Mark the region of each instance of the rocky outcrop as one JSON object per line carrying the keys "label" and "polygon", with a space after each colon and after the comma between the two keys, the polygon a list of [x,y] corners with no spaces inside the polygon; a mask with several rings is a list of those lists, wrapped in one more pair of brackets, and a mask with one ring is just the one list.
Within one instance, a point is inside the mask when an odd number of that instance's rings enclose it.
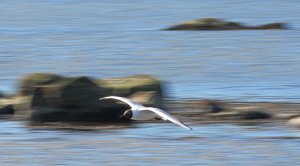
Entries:
{"label": "rocky outcrop", "polygon": [[[300,103],[278,102],[240,102],[216,100],[187,100],[185,101],[175,101],[167,105],[167,108],[173,111],[171,113],[176,115],[181,116],[181,120],[185,121],[202,122],[212,122],[217,123],[221,122],[256,123],[265,122],[288,121],[296,116],[300,117]],[[293,121],[296,122],[296,120]]]}
{"label": "rocky outcrop", "polygon": [[221,19],[213,18],[206,18],[202,19],[196,19],[191,21],[180,23],[178,24],[165,29],[166,30],[261,30],[280,29],[287,29],[286,25],[283,23],[272,23],[263,25],[255,26],[247,26],[241,23],[235,22],[231,22],[225,21]]}
{"label": "rocky outcrop", "polygon": [[106,89],[110,94],[110,95],[128,97],[147,106],[152,106],[161,108],[164,107],[163,102],[164,95],[163,92],[163,85],[162,81],[161,81],[156,78],[149,75],[133,75],[135,76],[123,77],[119,78],[107,79],[96,80],[96,83],[101,87]]}
{"label": "rocky outcrop", "polygon": [[0,114],[13,114],[13,117],[18,118],[28,118],[35,121],[83,121],[94,122],[115,121],[120,120],[120,116],[128,107],[126,104],[111,100],[107,100],[99,101],[99,98],[112,95],[121,96],[131,98],[135,101],[140,102],[148,106],[163,107],[163,93],[160,80],[148,75],[139,75],[121,78],[94,80],[87,77],[65,77],[53,74],[41,73],[26,75],[20,82],[20,89],[18,95],[7,98],[0,99]]}

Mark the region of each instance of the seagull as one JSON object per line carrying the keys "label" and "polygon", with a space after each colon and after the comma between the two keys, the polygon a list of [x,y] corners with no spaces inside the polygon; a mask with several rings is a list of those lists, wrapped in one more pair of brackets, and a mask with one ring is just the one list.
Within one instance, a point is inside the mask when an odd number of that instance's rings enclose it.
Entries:
{"label": "seagull", "polygon": [[159,118],[163,119],[163,120],[172,122],[177,125],[189,130],[193,130],[192,129],[181,122],[178,119],[164,111],[158,108],[150,107],[146,107],[127,98],[116,96],[108,96],[106,97],[101,98],[98,100],[112,99],[124,102],[125,103],[131,107],[131,108],[125,111],[120,117],[123,118],[135,120],[149,120]]}

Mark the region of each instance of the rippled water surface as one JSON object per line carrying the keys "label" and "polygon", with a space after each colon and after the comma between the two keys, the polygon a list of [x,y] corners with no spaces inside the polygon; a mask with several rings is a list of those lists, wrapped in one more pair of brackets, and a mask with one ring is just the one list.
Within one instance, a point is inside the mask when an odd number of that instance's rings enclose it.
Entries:
{"label": "rippled water surface", "polygon": [[[99,78],[117,77],[135,74],[150,74],[158,77],[166,82],[166,91],[170,97],[181,98],[209,98],[232,99],[251,101],[293,101],[300,102],[300,81],[299,77],[300,65],[300,4],[298,0],[251,1],[233,0],[223,1],[197,0],[177,1],[173,0],[157,1],[141,1],[89,0],[85,1],[75,0],[1,0],[0,5],[0,91],[9,92],[16,92],[18,79],[25,74],[36,72],[47,72],[73,76],[83,75]],[[121,125],[85,127],[81,130],[62,129],[32,126],[26,122],[0,120],[0,165],[174,165],[300,165],[299,131],[283,126],[268,124],[252,126],[200,124],[191,124],[194,130],[190,132],[167,123],[140,123],[129,127]],[[253,25],[275,22],[288,22],[291,30],[249,31],[161,31],[161,29],[178,22],[204,17],[214,17],[243,22]]]}
{"label": "rippled water surface", "polygon": [[268,124],[256,126],[227,125],[221,124],[215,125],[211,124],[195,125],[191,124],[194,130],[190,132],[168,123],[142,123],[134,125],[130,127],[122,128],[119,126],[109,126],[89,127],[93,130],[72,130],[68,129],[60,130],[48,128],[28,126],[26,122],[12,121],[0,121],[1,127],[6,129],[0,131],[0,161],[6,165],[44,165],[155,165],[243,165],[299,165],[300,146],[299,148],[300,133],[295,130],[284,127]]}
{"label": "rippled water surface", "polygon": [[[214,98],[248,100],[263,100],[300,101],[300,81],[299,77],[300,65],[299,51],[300,41],[300,3],[294,0],[282,1],[246,1],[234,0],[220,2],[191,0],[187,1],[126,1],[100,1],[90,0],[86,1],[68,0],[55,1],[37,0],[22,1],[18,0],[5,0],[0,2],[0,57],[0,78],[1,82],[0,91],[16,91],[18,80],[22,75],[35,72],[48,72],[66,75],[82,75],[101,78],[125,76],[135,74],[152,74],[167,82],[166,90],[171,97],[184,98]],[[224,18],[230,21],[239,21],[251,25],[255,25],[274,22],[288,22],[291,30],[247,31],[166,31],[160,30],[178,22],[205,17],[211,17]]]}

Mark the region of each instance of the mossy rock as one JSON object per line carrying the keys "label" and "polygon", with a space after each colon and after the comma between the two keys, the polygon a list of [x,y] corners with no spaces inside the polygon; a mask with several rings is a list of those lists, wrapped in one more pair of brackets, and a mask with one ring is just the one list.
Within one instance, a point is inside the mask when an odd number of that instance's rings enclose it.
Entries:
{"label": "mossy rock", "polygon": [[109,79],[104,79],[98,80],[96,81],[99,86],[105,88],[112,93],[111,94],[111,95],[122,96],[128,96],[136,92],[141,91],[154,91],[161,95],[163,94],[162,89],[162,82],[158,79],[152,76],[148,75],[135,75],[133,76],[125,77]]}
{"label": "mossy rock", "polygon": [[20,82],[19,93],[19,94],[24,96],[27,95],[32,95],[36,87],[43,85],[51,84],[60,80],[64,78],[63,77],[59,75],[46,73],[33,73],[35,74],[30,74],[23,77]]}
{"label": "mossy rock", "polygon": [[119,120],[120,115],[129,107],[125,104],[114,101],[99,101],[99,98],[114,95],[118,96],[131,97],[135,100],[144,100],[143,104],[162,107],[162,101],[163,95],[161,85],[161,81],[149,75],[139,75],[121,78],[96,80],[96,81],[86,77],[63,77],[58,75],[42,73],[35,74],[28,75],[22,79],[20,93],[23,95],[16,97],[20,99],[14,107],[18,108],[15,112],[15,117],[28,117],[35,121],[96,121],[98,122]]}

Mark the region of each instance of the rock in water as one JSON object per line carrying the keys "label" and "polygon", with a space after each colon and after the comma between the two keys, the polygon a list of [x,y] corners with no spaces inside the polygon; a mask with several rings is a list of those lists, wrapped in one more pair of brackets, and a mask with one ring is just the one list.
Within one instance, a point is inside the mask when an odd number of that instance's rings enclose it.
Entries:
{"label": "rock in water", "polygon": [[163,94],[161,86],[161,81],[153,77],[146,75],[140,75],[121,78],[99,80],[95,81],[87,77],[63,77],[58,75],[45,73],[38,73],[25,76],[20,83],[20,88],[19,92],[20,96],[15,96],[8,100],[5,100],[4,103],[13,105],[14,110],[14,117],[19,118],[30,118],[36,121],[87,121],[98,122],[119,120],[120,115],[129,107],[125,104],[114,101],[99,101],[99,98],[114,95],[126,97],[131,97],[139,101],[143,100],[143,103],[150,106],[158,107],[162,107],[163,103]]}
{"label": "rock in water", "polygon": [[259,30],[278,29],[287,29],[286,25],[283,23],[274,23],[256,26],[247,26],[237,22],[231,22],[225,21],[221,19],[215,18],[205,18],[201,19],[197,19],[181,23],[178,24],[170,27],[164,30]]}
{"label": "rock in water", "polygon": [[92,105],[74,106],[74,107],[59,105],[61,106],[55,105],[47,102],[47,95],[43,94],[42,90],[39,87],[35,92],[32,102],[32,107],[33,111],[31,116],[31,120],[38,121],[46,122],[53,121],[69,121],[78,122],[82,121],[87,122],[105,122],[120,121],[119,116],[123,114],[123,113],[128,107],[120,104],[111,102],[107,102],[104,104],[100,102],[94,103],[89,103]]}
{"label": "rock in water", "polygon": [[141,102],[143,104],[147,106],[150,106],[162,108],[164,107],[164,103],[163,98],[164,98],[163,89],[163,82],[158,79],[152,76],[148,75],[135,75],[133,76],[125,77],[109,79],[104,79],[98,80],[96,81],[99,86],[107,89],[107,91],[112,93],[110,95],[126,97],[130,98],[137,102]]}
{"label": "rock in water", "polygon": [[249,120],[262,119],[267,119],[271,117],[271,115],[261,111],[244,111],[246,112],[242,112],[238,115],[242,118],[241,119]]}
{"label": "rock in water", "polygon": [[96,84],[87,77],[79,77],[75,78],[71,78],[63,79],[59,81],[52,84],[48,84],[40,87],[35,90],[32,101],[32,107],[33,111],[32,114],[31,119],[39,121],[96,121],[113,120],[119,117],[119,114],[123,113],[125,108],[121,106],[115,106],[111,107],[99,102],[99,98],[103,97],[108,95],[107,91]]}

